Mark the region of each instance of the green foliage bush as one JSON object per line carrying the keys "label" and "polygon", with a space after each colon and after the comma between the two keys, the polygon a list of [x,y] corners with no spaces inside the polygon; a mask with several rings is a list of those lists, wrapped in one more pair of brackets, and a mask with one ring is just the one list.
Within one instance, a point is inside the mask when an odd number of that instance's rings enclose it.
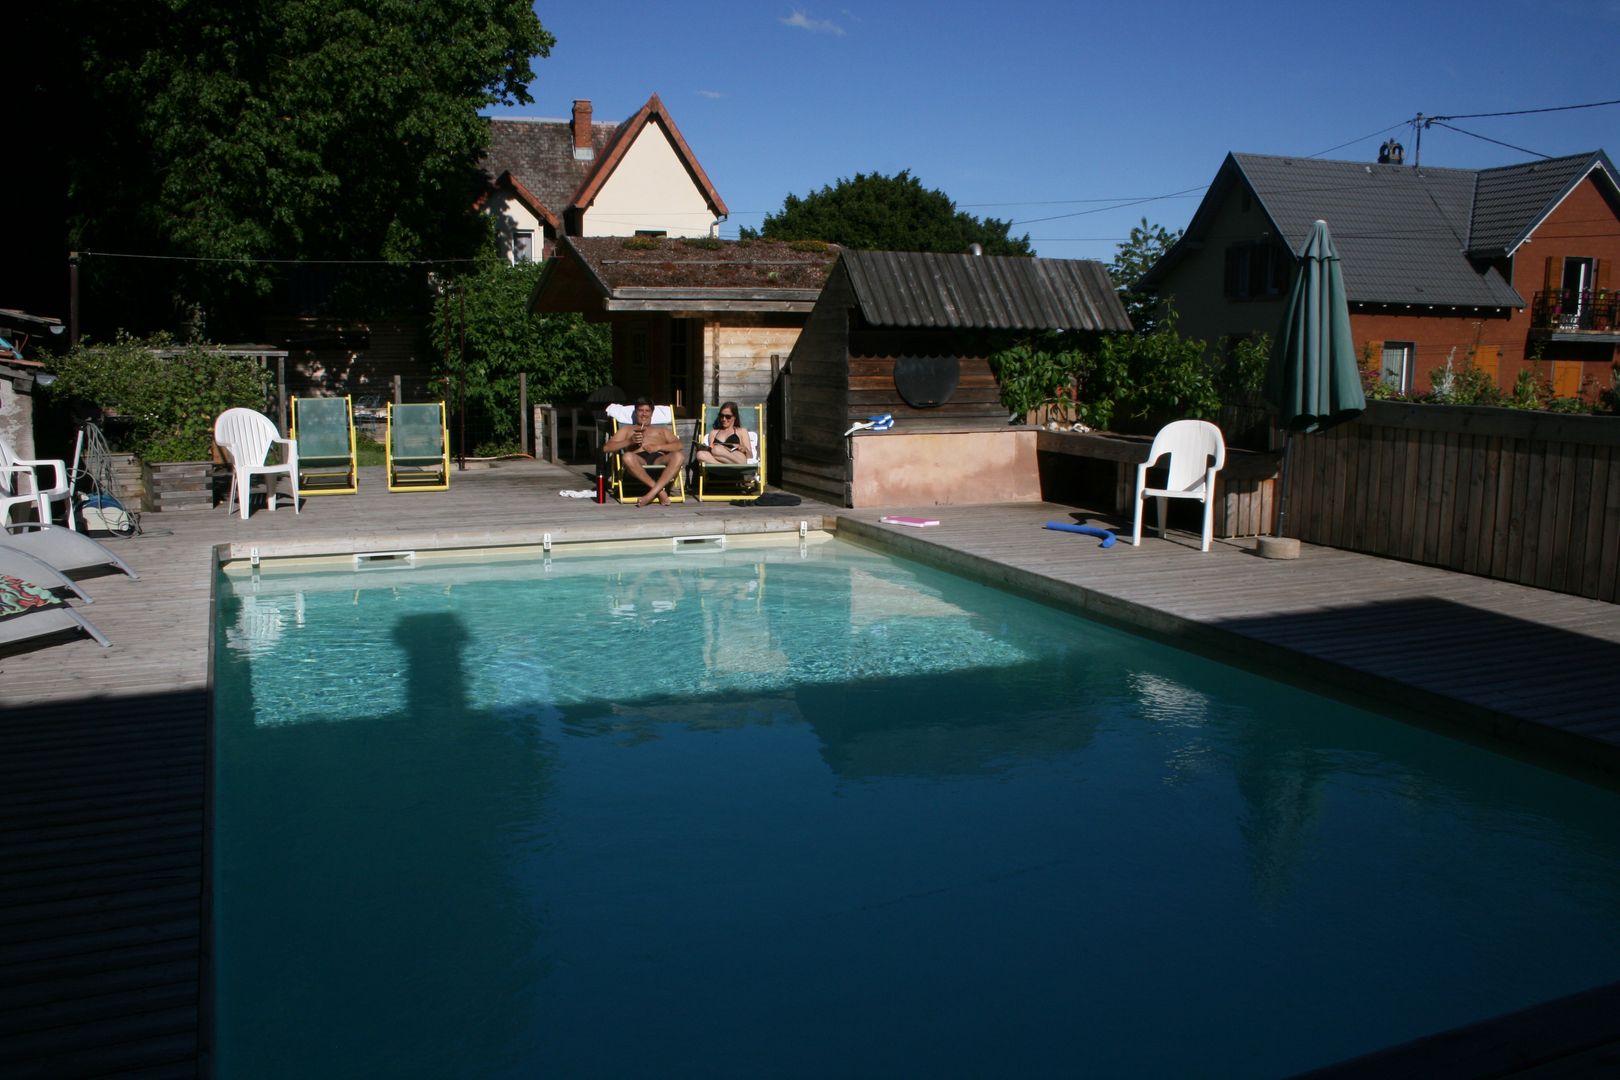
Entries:
{"label": "green foliage bush", "polygon": [[207,460],[210,455],[213,424],[218,415],[232,406],[265,410],[270,376],[256,360],[222,355],[200,342],[185,346],[174,356],[159,356],[156,351],[175,348],[164,334],[145,339],[122,335],[109,345],[82,343],[50,365],[57,381],[45,391],[54,403],[88,402],[121,419],[121,424],[109,425],[109,436],[117,439],[118,447],[149,462]]}
{"label": "green foliage bush", "polygon": [[[464,374],[467,427],[490,445],[516,447],[520,431],[518,411],[520,373],[527,373],[530,402],[564,401],[581,398],[611,379],[611,336],[607,324],[589,323],[579,314],[538,315],[530,311],[527,303],[544,264],[534,263],[509,264],[490,258],[474,273],[453,281],[434,308],[431,333],[441,374],[448,377],[454,393]],[[461,353],[464,317],[465,359]]]}
{"label": "green foliage bush", "polygon": [[[1046,335],[1024,340],[994,354],[990,361],[1001,385],[1001,402],[1019,416],[1043,405],[1060,404],[1080,423],[1094,429],[1110,428],[1117,420],[1157,421],[1168,418],[1215,418],[1222,404],[1221,378],[1225,368],[1206,362],[1204,341],[1183,338],[1168,321],[1150,334],[1105,335],[1091,351],[1068,345],[1060,335]],[[1264,371],[1264,344],[1247,347],[1227,379],[1232,385],[1255,389]]]}

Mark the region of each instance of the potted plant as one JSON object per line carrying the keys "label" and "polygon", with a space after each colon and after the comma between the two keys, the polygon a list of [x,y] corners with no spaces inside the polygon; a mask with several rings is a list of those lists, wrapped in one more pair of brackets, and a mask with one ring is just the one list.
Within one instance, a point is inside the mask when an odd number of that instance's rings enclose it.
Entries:
{"label": "potted plant", "polygon": [[177,347],[163,334],[143,340],[122,334],[110,344],[81,343],[52,365],[57,378],[48,391],[53,401],[91,404],[120,421],[107,431],[115,449],[131,452],[141,461],[146,511],[205,509],[214,505],[212,423],[223,410],[237,406],[264,409],[268,374],[256,361],[223,355],[200,342]]}

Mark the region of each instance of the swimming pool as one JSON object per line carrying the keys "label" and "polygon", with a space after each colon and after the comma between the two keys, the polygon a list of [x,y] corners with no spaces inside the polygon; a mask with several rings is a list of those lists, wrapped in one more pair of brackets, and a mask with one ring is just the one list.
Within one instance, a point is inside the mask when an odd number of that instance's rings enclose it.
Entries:
{"label": "swimming pool", "polygon": [[442,559],[395,571],[301,570],[224,578],[217,620],[214,843],[216,1054],[220,1076],[1282,1075],[1620,978],[1620,795],[915,564],[831,542],[488,563]]}

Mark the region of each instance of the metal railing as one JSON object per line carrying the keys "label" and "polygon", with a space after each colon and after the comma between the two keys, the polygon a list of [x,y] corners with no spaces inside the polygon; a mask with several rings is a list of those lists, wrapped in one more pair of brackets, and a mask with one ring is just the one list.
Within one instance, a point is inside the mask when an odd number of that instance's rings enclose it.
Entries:
{"label": "metal railing", "polygon": [[1531,329],[1563,332],[1615,333],[1620,324],[1620,294],[1610,291],[1545,290],[1534,293],[1531,311]]}

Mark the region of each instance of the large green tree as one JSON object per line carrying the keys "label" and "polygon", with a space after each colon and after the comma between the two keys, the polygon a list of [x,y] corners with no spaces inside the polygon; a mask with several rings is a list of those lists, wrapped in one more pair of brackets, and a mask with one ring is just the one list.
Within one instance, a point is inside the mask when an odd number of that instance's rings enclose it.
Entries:
{"label": "large green tree", "polygon": [[527,374],[530,402],[577,400],[611,379],[611,334],[606,323],[589,323],[578,313],[541,315],[530,311],[528,301],[543,267],[538,263],[506,264],[501,258],[485,257],[474,271],[447,281],[433,309],[431,336],[452,394],[466,399],[467,450],[478,454],[499,452],[516,447],[521,423],[517,412],[519,374]]}
{"label": "large green tree", "polygon": [[1010,223],[991,218],[982,219],[957,209],[956,204],[942,191],[926,189],[907,169],[894,176],[859,173],[803,197],[788,194],[779,213],[766,215],[761,230],[742,229],[742,237],[759,236],[775,240],[820,240],[862,250],[965,252],[971,243],[979,243],[986,254],[1031,256],[1033,252],[1028,236],[1009,238]]}
{"label": "large green tree", "polygon": [[1118,245],[1115,257],[1108,267],[1109,276],[1120,296],[1133,325],[1139,333],[1150,333],[1155,329],[1163,313],[1163,304],[1169,301],[1139,290],[1138,285],[1145,274],[1180,238],[1183,232],[1166,230],[1162,225],[1152,224],[1144,217],[1138,226],[1133,227],[1129,237]]}
{"label": "large green tree", "polygon": [[[262,294],[274,278],[261,260],[408,260],[471,255],[479,245],[481,224],[468,211],[468,177],[488,137],[479,110],[495,103],[527,103],[532,57],[548,55],[554,41],[525,0],[122,0],[61,0],[29,7],[30,47],[45,51],[26,62],[25,97],[35,108],[54,102],[66,116],[72,136],[53,138],[61,156],[44,164],[69,186],[65,243],[72,248],[186,259],[188,270],[164,286],[208,303],[225,287]],[[149,264],[145,277],[166,278],[162,271],[178,263]]]}

